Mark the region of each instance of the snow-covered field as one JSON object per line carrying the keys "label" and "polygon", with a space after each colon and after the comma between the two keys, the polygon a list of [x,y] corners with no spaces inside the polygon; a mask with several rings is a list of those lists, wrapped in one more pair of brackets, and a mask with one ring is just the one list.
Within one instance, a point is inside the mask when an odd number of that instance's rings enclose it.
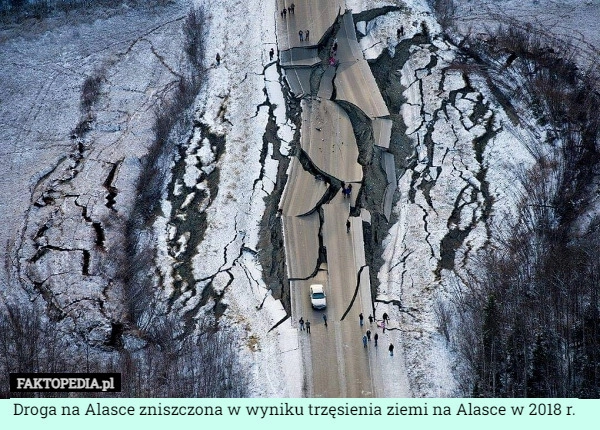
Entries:
{"label": "snow-covered field", "polygon": [[[3,28],[0,57],[4,65],[1,72],[3,92],[0,108],[0,119],[2,161],[0,174],[2,195],[0,235],[7,263],[2,268],[3,285],[13,299],[22,293],[19,286],[34,283],[52,285],[57,306],[68,309],[75,303],[88,303],[76,310],[79,329],[91,331],[90,337],[99,340],[105,337],[109,319],[118,320],[122,311],[118,305],[109,307],[103,316],[97,304],[103,295],[117,293],[103,290],[106,284],[102,266],[113,237],[106,224],[117,221],[130,210],[140,157],[144,155],[152,138],[153,108],[161,94],[170,91],[182,53],[178,48],[182,41],[181,24],[187,10],[181,4],[162,9],[135,10],[104,14],[101,10],[77,18],[59,16],[42,21]],[[74,132],[83,117],[80,107],[81,88],[85,79],[102,69],[102,88],[98,103],[94,108],[92,129],[81,139]],[[114,204],[109,201],[109,187],[115,187]]]}
{"label": "snow-covered field", "polygon": [[490,28],[495,28],[499,23],[517,25],[530,31],[540,32],[545,35],[554,37],[575,47],[588,65],[597,63],[600,52],[600,33],[597,29],[598,19],[600,19],[600,0],[494,0],[453,0],[456,6],[455,17],[456,23],[460,31],[465,34],[487,33]]}

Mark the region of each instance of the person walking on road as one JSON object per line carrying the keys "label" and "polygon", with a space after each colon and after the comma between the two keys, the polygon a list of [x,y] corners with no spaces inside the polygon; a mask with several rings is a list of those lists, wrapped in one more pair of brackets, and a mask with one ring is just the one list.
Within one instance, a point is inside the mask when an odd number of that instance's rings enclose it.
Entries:
{"label": "person walking on road", "polygon": [[305,31],[305,41],[307,41],[308,43],[309,39],[309,34],[310,34],[308,29],[306,30]]}
{"label": "person walking on road", "polygon": [[391,342],[388,349],[391,357],[392,355],[393,357],[394,346]]}
{"label": "person walking on road", "polygon": [[295,5],[293,2],[290,6],[291,12],[291,14],[294,14],[295,10]]}
{"label": "person walking on road", "polygon": [[347,219],[346,224],[347,233],[351,232],[350,231],[351,224],[349,219]]}
{"label": "person walking on road", "polygon": [[382,322],[382,327],[383,333],[385,333],[386,325],[385,321]]}
{"label": "person walking on road", "polygon": [[285,7],[282,12],[283,18],[285,21],[287,13],[287,9]]}
{"label": "person walking on road", "polygon": [[372,315],[370,314],[368,317],[369,323],[372,324],[374,319]]}
{"label": "person walking on road", "polygon": [[343,196],[344,198],[348,197],[349,199],[352,189],[352,184],[348,184],[348,186],[342,189]]}
{"label": "person walking on road", "polygon": [[299,321],[300,330],[303,331],[304,329],[304,327],[305,323],[303,318],[301,317]]}
{"label": "person walking on road", "polygon": [[389,317],[387,313],[384,313],[383,315],[383,319],[385,322],[389,322]]}
{"label": "person walking on road", "polygon": [[310,321],[307,320],[305,324],[306,326],[306,330],[309,335],[310,333],[310,328],[311,324]]}
{"label": "person walking on road", "polygon": [[303,35],[303,31],[301,30],[298,32],[299,36],[300,42],[304,41]]}
{"label": "person walking on road", "polygon": [[374,346],[377,347],[378,343],[378,333],[375,333],[374,336]]}
{"label": "person walking on road", "polygon": [[221,59],[221,57],[219,53],[217,53],[216,56],[216,60],[217,66],[220,65]]}
{"label": "person walking on road", "polygon": [[363,315],[361,312],[359,315],[359,321],[361,328],[363,325],[363,319],[364,321]]}
{"label": "person walking on road", "polygon": [[327,327],[327,318],[326,314],[323,314],[323,318],[325,327]]}
{"label": "person walking on road", "polygon": [[371,332],[372,331],[368,330],[367,329],[366,334],[368,341],[372,340],[371,339]]}
{"label": "person walking on road", "polygon": [[274,48],[271,48],[269,52],[269,57],[270,61],[272,61],[274,56]]}
{"label": "person walking on road", "polygon": [[367,346],[367,340],[368,342],[366,334],[365,335],[364,334],[362,339],[363,343],[363,347],[366,348]]}

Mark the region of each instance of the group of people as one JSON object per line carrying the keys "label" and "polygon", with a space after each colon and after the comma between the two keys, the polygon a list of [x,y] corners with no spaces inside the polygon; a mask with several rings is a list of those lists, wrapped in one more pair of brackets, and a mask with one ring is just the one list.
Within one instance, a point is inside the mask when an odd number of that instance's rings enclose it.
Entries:
{"label": "group of people", "polygon": [[[309,335],[311,332],[311,324],[309,320],[304,320],[302,316],[299,321],[299,326],[301,331],[307,330],[306,331]],[[327,329],[328,324],[326,314],[323,314],[322,317],[324,321],[324,325]]]}
{"label": "group of people", "polygon": [[[372,331],[368,328],[362,338],[363,346],[366,349],[368,344],[371,340]],[[384,313],[382,322],[381,326],[383,329],[383,333],[385,333],[385,329],[386,323],[389,323],[389,317],[387,313]],[[377,347],[378,343],[379,336],[376,331],[373,336],[374,346]],[[359,315],[359,323],[361,327],[364,325],[364,317],[361,312]],[[393,356],[394,346],[391,342],[388,349],[390,356]],[[375,320],[373,316],[369,314],[368,318],[370,326]]]}
{"label": "group of people", "polygon": [[[369,342],[371,342],[371,336],[373,335],[374,346],[377,347],[378,345],[379,334],[376,332],[373,334],[369,328],[368,328],[362,338],[363,346],[365,348],[367,348]],[[299,320],[299,326],[301,331],[306,331],[309,335],[311,332],[311,322],[307,320],[305,321],[302,316]],[[382,323],[383,333],[385,333],[385,326],[389,321],[389,317],[387,313],[384,313],[382,317],[383,318]],[[364,325],[364,317],[361,312],[359,315],[359,323],[361,327]],[[391,342],[388,348],[391,357],[393,356],[394,346]],[[369,315],[368,318],[370,326],[376,319],[371,315]],[[326,314],[323,314],[322,317],[324,321],[324,325],[327,329],[327,318]]]}
{"label": "group of people", "polygon": [[307,42],[309,41],[309,37],[310,33],[308,29],[303,32],[301,29],[299,32],[299,36],[300,42],[306,41]]}
{"label": "group of people", "polygon": [[397,38],[400,39],[404,34],[404,28],[405,27],[401,26],[397,29]]}
{"label": "group of people", "polygon": [[284,7],[282,11],[281,12],[281,17],[284,19],[286,19],[288,13],[291,15],[293,15],[295,10],[295,4],[293,3],[287,8]]}
{"label": "group of people", "polygon": [[[295,13],[295,5],[293,2],[289,7],[285,8],[285,7],[281,10],[280,14],[282,18],[282,19],[286,19],[288,14],[290,15],[294,15]],[[298,34],[300,42],[308,42],[310,37],[310,32],[307,28],[307,30],[299,30]]]}
{"label": "group of people", "polygon": [[311,324],[309,320],[304,320],[302,316],[299,321],[300,330],[302,331],[306,330],[308,334],[310,334],[310,330]]}

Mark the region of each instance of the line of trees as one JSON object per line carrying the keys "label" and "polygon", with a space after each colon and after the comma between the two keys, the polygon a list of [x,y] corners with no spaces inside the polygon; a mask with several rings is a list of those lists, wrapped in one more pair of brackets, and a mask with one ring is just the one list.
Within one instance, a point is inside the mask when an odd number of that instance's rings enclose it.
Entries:
{"label": "line of trees", "polygon": [[[125,225],[125,244],[119,251],[120,268],[117,279],[123,284],[125,291],[125,299],[130,323],[141,329],[152,313],[154,292],[159,286],[154,272],[147,269],[154,267],[153,223],[160,211],[160,204],[167,186],[170,166],[181,137],[176,135],[184,133],[188,134],[192,128],[190,119],[191,113],[187,113],[206,78],[203,67],[205,47],[204,32],[206,18],[202,8],[192,8],[189,12],[183,26],[185,38],[184,47],[190,67],[188,73],[181,75],[170,96],[159,102],[155,110],[154,130],[154,139],[142,161],[141,173],[137,181],[135,205]],[[184,131],[178,134],[176,129]]]}
{"label": "line of trees", "polygon": [[[199,335],[181,336],[181,328],[176,318],[165,316],[155,318],[144,339],[131,340],[137,345],[110,351],[103,351],[92,348],[84,342],[73,337],[60,322],[48,319],[43,309],[35,302],[26,306],[3,303],[0,307],[0,398],[37,396],[42,397],[65,397],[65,393],[9,393],[9,372],[120,372],[122,376],[122,392],[100,395],[119,397],[248,397],[248,374],[239,364],[236,339],[231,333],[213,330],[207,323],[200,322]],[[72,396],[90,397],[95,393],[68,393]]]}
{"label": "line of trees", "polygon": [[468,39],[463,46],[470,59],[476,57],[489,84],[515,105],[521,103],[535,113],[538,124],[550,131],[548,140],[527,140],[526,145],[537,162],[531,169],[512,172],[521,190],[514,218],[502,220],[503,228],[494,232],[490,246],[473,261],[480,269],[477,273],[465,274],[455,286],[450,304],[438,308],[438,320],[444,323],[442,330],[455,347],[467,370],[461,377],[466,395],[493,397],[600,397],[600,263],[597,252],[600,247],[600,220],[591,209],[598,192],[597,174],[600,166],[600,95],[600,78],[592,70],[583,72],[573,60],[575,52],[545,40],[541,33],[521,31],[513,27],[500,29],[486,41]]}

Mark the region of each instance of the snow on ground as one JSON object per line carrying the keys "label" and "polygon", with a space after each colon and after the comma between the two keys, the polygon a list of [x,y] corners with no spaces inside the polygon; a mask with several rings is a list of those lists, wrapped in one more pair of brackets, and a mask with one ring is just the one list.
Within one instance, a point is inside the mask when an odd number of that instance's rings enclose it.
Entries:
{"label": "snow on ground", "polygon": [[[173,70],[181,61],[181,23],[186,11],[185,5],[173,4],[166,8],[125,10],[104,14],[98,9],[76,18],[60,15],[26,25],[6,26],[1,31],[0,59],[3,65],[0,75],[3,87],[0,108],[1,157],[0,188],[2,194],[0,238],[12,264],[3,267],[1,277],[9,296],[19,297],[23,292],[15,277],[37,283],[52,291],[57,305],[73,316],[78,330],[88,333],[91,341],[103,341],[110,332],[110,319],[120,320],[122,310],[114,302],[103,309],[97,304],[112,294],[103,275],[104,246],[109,247],[115,238],[109,230],[100,237],[104,224],[120,222],[120,214],[129,212],[134,194],[133,189],[139,170],[139,158],[145,153],[152,138],[153,107],[160,95],[169,91],[174,78]],[[79,106],[83,81],[102,69],[100,96],[92,111],[91,129],[82,138],[74,139],[74,132],[83,117]],[[106,199],[114,197],[114,205]],[[74,290],[73,285],[86,286]],[[116,192],[111,197],[108,188]]]}
{"label": "snow on ground", "polygon": [[[264,198],[273,191],[278,164],[272,157],[274,148],[270,145],[263,149],[263,135],[266,129],[269,112],[264,91],[265,87],[274,110],[275,122],[281,127],[280,136],[285,143],[292,139],[293,129],[285,119],[285,105],[275,64],[269,63],[268,50],[276,46],[274,27],[275,6],[272,2],[204,1],[202,6],[210,13],[207,46],[208,80],[197,101],[197,119],[214,134],[225,138],[225,151],[215,166],[213,157],[205,157],[201,165],[219,169],[218,193],[209,197],[210,203],[206,210],[206,228],[203,239],[193,253],[193,275],[198,283],[190,289],[200,289],[210,283],[217,294],[224,294],[220,304],[228,305],[220,323],[245,327],[249,347],[242,349],[244,362],[251,369],[253,395],[264,397],[301,396],[301,364],[296,330],[284,323],[275,330],[268,331],[287,315],[281,303],[273,298],[263,282],[258,257],[259,225],[265,209]],[[202,298],[202,294],[184,294],[178,299],[183,311],[195,309]],[[204,137],[199,134],[193,138],[187,152],[202,159]],[[186,165],[185,178],[198,178],[194,160]],[[199,310],[198,318],[213,305],[209,302]],[[264,164],[260,164],[262,150],[267,152]],[[215,64],[214,59],[218,52],[221,57],[220,65]],[[258,24],[248,26],[248,21]],[[167,227],[162,235],[169,233]]]}
{"label": "snow on ground", "polygon": [[[401,307],[377,303],[377,315],[387,312],[391,317],[390,328],[400,330],[412,392],[416,396],[446,397],[461,394],[455,377],[459,361],[443,335],[435,307],[449,299],[464,270],[472,270],[470,258],[486,245],[490,226],[499,226],[520,193],[514,177],[515,166],[527,167],[534,161],[525,144],[529,132],[513,125],[491,95],[483,79],[472,78],[469,87],[460,70],[447,69],[455,57],[455,49],[439,36],[440,28],[422,3],[413,11],[411,2],[406,2],[410,9],[384,15],[364,24],[366,35],[361,41],[366,56],[375,57],[385,49],[393,56],[397,27],[404,25],[406,39],[420,31],[421,21],[425,23],[433,39],[430,43],[412,45],[408,59],[400,71],[405,100],[400,113],[407,128],[406,134],[414,144],[416,163],[398,178],[399,199],[395,208],[396,220],[383,244],[385,262],[378,275],[380,281],[378,301],[399,300]],[[367,2],[361,2],[362,7],[368,8]]]}
{"label": "snow on ground", "polygon": [[[425,2],[417,1],[409,2],[395,1],[377,1],[355,0],[346,2],[353,13],[385,6],[397,6],[402,10],[390,12],[367,22],[358,23],[357,28],[362,29],[361,33],[365,35],[359,42],[366,60],[376,59],[386,48],[393,57],[395,51],[395,47],[399,41],[411,38],[421,31],[421,23],[425,21],[434,33],[438,33],[440,28],[437,22],[431,18],[431,12]],[[403,31],[400,38],[397,37],[397,31],[401,27]]]}
{"label": "snow on ground", "polygon": [[[121,11],[96,20],[94,11],[75,23],[61,17],[47,19],[26,32],[20,27],[2,29],[0,57],[5,65],[0,73],[4,90],[0,102],[2,139],[1,188],[4,196],[0,210],[4,221],[0,226],[0,238],[3,243],[18,241],[6,251],[22,255],[24,268],[39,245],[52,247],[27,274],[36,283],[52,279],[60,304],[76,313],[83,331],[91,329],[90,339],[101,342],[111,328],[95,305],[103,299],[103,280],[95,275],[101,268],[92,223],[105,224],[106,247],[120,238],[108,227],[111,217],[120,220],[130,212],[140,161],[153,139],[154,103],[172,90],[184,61],[182,24],[191,2],[182,1],[162,9]],[[225,136],[225,151],[218,161],[215,147],[196,129],[185,154],[184,172],[174,185],[174,195],[185,193],[181,209],[207,210],[207,231],[194,259],[197,278],[214,275],[213,288],[216,293],[226,292],[222,303],[229,305],[221,321],[243,335],[242,356],[252,376],[253,392],[255,396],[300,396],[301,368],[296,331],[285,324],[268,332],[286,314],[280,302],[273,299],[263,284],[257,258],[258,226],[264,211],[263,198],[273,190],[277,166],[270,145],[264,165],[259,163],[268,113],[263,88],[267,87],[284,142],[292,140],[293,128],[287,123],[276,66],[271,65],[265,74],[269,47],[275,47],[274,4],[265,1],[261,3],[202,1],[208,14],[207,70],[208,81],[197,101],[197,119],[216,135]],[[167,218],[158,218],[154,231],[161,234],[158,249],[165,284],[164,299],[174,293],[172,258],[183,255],[190,246],[190,231],[180,235]],[[71,135],[81,118],[80,99],[82,82],[98,68],[107,70],[98,102],[94,109],[94,125],[83,141],[83,157]],[[218,168],[220,179],[216,196],[200,177],[208,174]],[[195,295],[190,287],[178,301],[182,311],[194,308]],[[117,191],[113,208],[107,207],[107,179],[113,170],[112,184]],[[119,321],[118,294],[115,303],[104,302],[105,310]],[[82,268],[83,250],[90,251],[89,274]],[[2,289],[3,296],[15,297],[22,292],[16,283],[13,290]],[[171,214],[173,207],[170,201],[162,201],[163,214]],[[173,255],[165,245],[170,239],[178,246]],[[192,209],[198,193],[208,196]],[[220,67],[213,63],[217,51],[222,55]],[[18,242],[21,224],[24,229],[23,243]],[[184,210],[177,215],[183,219],[192,215]],[[42,202],[41,207],[31,206],[34,201]],[[72,289],[73,282],[82,287]]]}
{"label": "snow on ground", "polygon": [[[430,44],[413,45],[401,71],[401,81],[405,99],[401,111],[407,134],[414,143],[416,164],[398,178],[399,199],[395,209],[397,219],[384,242],[384,264],[379,273],[379,301],[399,300],[402,308],[378,303],[377,315],[386,312],[392,316],[391,328],[400,329],[413,394],[417,396],[449,396],[461,394],[456,379],[460,363],[443,334],[435,308],[450,299],[465,272],[476,270],[472,259],[490,240],[488,232],[503,228],[506,217],[512,217],[515,202],[523,195],[516,175],[534,165],[534,158],[529,151],[529,142],[543,140],[547,130],[529,125],[537,123],[529,111],[527,98],[512,101],[523,125],[515,124],[496,101],[483,78],[470,73],[470,87],[465,81],[460,70],[447,69],[455,57],[455,49],[438,36],[439,29],[423,2],[406,2],[409,9],[390,13],[359,25],[362,34],[361,45],[367,58],[375,58],[386,50],[393,56],[395,52],[396,30],[402,24],[406,33],[402,39],[411,37],[420,30],[419,25],[412,26],[411,22],[425,22],[433,38]],[[479,2],[457,1],[458,6],[456,16],[461,31],[484,32],[494,18],[506,22],[508,17],[519,19],[526,29],[530,23],[542,26],[549,34],[574,44],[591,57],[597,58],[598,34],[595,29],[600,7],[599,2],[509,1]],[[358,10],[397,2],[348,1]]]}
{"label": "snow on ground", "polygon": [[586,59],[592,64],[597,64],[600,51],[600,33],[597,29],[600,16],[600,0],[532,0],[528,1],[516,0],[454,0],[456,7],[455,17],[457,25],[461,33],[488,33],[488,28],[494,28],[500,23],[516,22],[529,31],[538,31],[557,38],[576,47],[583,56],[577,56],[582,60]]}
{"label": "snow on ground", "polygon": [[[181,24],[190,3],[183,1],[161,10],[132,10],[91,21],[68,22],[64,17],[49,19],[26,30],[8,27],[0,30],[0,56],[3,91],[0,101],[0,188],[2,195],[0,237],[9,260],[18,250],[25,263],[40,245],[66,249],[41,256],[35,270],[26,273],[39,283],[54,278],[59,300],[67,307],[81,299],[90,303],[76,311],[85,325],[95,320],[99,338],[108,330],[93,303],[100,296],[94,274],[101,269],[94,257],[82,274],[82,249],[93,251],[96,238],[90,224],[117,217],[107,205],[106,181],[114,168],[115,208],[125,215],[130,209],[140,160],[152,139],[153,107],[160,96],[171,90],[183,58]],[[473,79],[469,88],[458,71],[445,70],[454,57],[454,49],[436,35],[440,30],[424,0],[400,1],[347,0],[347,7],[355,13],[390,4],[404,8],[360,25],[362,47],[367,58],[375,58],[385,50],[394,55],[399,24],[406,30],[402,39],[411,38],[425,21],[434,38],[431,44],[415,45],[401,71],[405,102],[401,114],[415,148],[416,164],[398,179],[399,199],[395,208],[397,219],[385,240],[378,300],[399,300],[403,307],[377,302],[378,318],[386,311],[392,319],[386,336],[402,348],[414,396],[449,396],[459,393],[452,373],[457,361],[441,332],[433,310],[437,301],[447,300],[463,264],[487,241],[487,226],[498,225],[519,193],[511,173],[516,165],[526,166],[533,161],[525,146],[530,133],[513,125],[481,80]],[[201,308],[196,307],[200,297],[193,292],[210,283],[227,308],[220,322],[241,334],[243,363],[251,370],[253,396],[298,397],[302,392],[302,366],[296,327],[286,322],[269,331],[286,313],[265,287],[258,261],[258,227],[265,208],[263,198],[272,192],[277,169],[270,143],[263,148],[263,137],[269,116],[266,96],[272,105],[284,156],[296,130],[287,118],[278,69],[268,58],[268,50],[275,46],[275,1],[256,2],[207,0],[194,2],[208,10],[207,81],[196,101],[196,120],[216,136],[226,139],[222,156],[199,127],[195,129],[185,155],[185,167],[174,185],[174,195],[186,193],[180,209],[190,209],[199,192],[206,196],[193,210],[206,213],[206,229],[193,259],[195,284],[188,285],[176,302],[180,311],[195,310],[199,318],[215,303],[211,300]],[[511,16],[538,23],[560,37],[572,38],[588,53],[597,52],[599,33],[593,31],[600,6],[596,1],[519,1],[481,1],[476,11],[470,1],[457,1],[460,25],[480,31],[475,25],[492,16]],[[79,102],[82,82],[100,65],[107,70],[93,128],[83,142],[86,162],[79,161],[77,143],[69,137],[81,118]],[[189,251],[190,232],[178,233],[171,219],[162,216],[155,225],[165,285],[164,298],[174,295],[175,285],[169,243],[177,244],[176,256]],[[452,234],[465,234],[449,260],[442,258],[442,242],[452,247]],[[12,298],[23,294],[16,284],[7,282],[1,293]],[[219,170],[218,188],[215,195],[203,177]],[[395,376],[391,362],[381,368],[384,381]],[[163,214],[172,214],[172,202],[162,201]],[[220,66],[213,62],[217,51],[222,57]],[[489,184],[489,195],[484,194],[482,180]],[[472,142],[488,134],[480,147]],[[106,311],[119,315],[118,305]],[[76,280],[80,286],[75,293],[71,286]],[[384,385],[383,394],[394,396]],[[107,243],[114,238],[107,229]],[[0,272],[2,282],[9,274]],[[261,151],[267,152],[261,164]]]}

